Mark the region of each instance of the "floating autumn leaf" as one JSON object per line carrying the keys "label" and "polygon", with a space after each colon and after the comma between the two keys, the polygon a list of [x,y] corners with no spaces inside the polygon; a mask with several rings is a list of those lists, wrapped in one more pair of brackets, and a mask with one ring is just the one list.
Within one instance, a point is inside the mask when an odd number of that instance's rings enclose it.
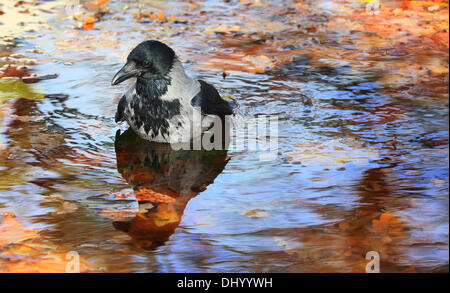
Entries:
{"label": "floating autumn leaf", "polygon": [[[145,18],[149,18],[152,21],[154,21],[158,23],[163,23],[168,22],[168,21],[167,17],[163,11],[160,11],[157,13],[156,14],[152,12],[141,12],[140,8],[137,15],[137,19],[139,20],[145,17]],[[187,23],[187,21],[183,21],[179,20],[178,19],[176,16],[172,15],[169,19],[169,23]]]}
{"label": "floating autumn leaf", "polygon": [[19,241],[22,241],[29,238],[36,237],[40,231],[40,230],[29,229],[24,226],[12,215],[8,213],[4,218],[0,226],[0,246],[4,246],[6,244]]}
{"label": "floating autumn leaf", "polygon": [[171,15],[169,18],[169,23],[180,23],[185,24],[189,22],[186,20],[181,20],[177,17],[175,15]]}
{"label": "floating autumn leaf", "polygon": [[204,31],[204,33],[209,35],[213,35],[216,33],[221,33],[225,34],[241,32],[243,30],[237,25],[231,27],[227,26],[229,25],[223,24],[216,27],[206,27]]}
{"label": "floating autumn leaf", "polygon": [[142,16],[142,13],[140,7],[139,10],[138,10],[136,18],[138,21],[141,20]]}
{"label": "floating autumn leaf", "polygon": [[21,67],[7,66],[0,69],[0,78],[9,77],[18,77],[20,78],[31,75],[26,67]]}
{"label": "floating autumn leaf", "polygon": [[12,79],[2,78],[0,81],[0,103],[5,101],[10,100],[17,98],[22,98],[34,100],[42,100],[44,97],[43,90],[40,86],[36,85],[26,84],[23,80],[19,79]]}
{"label": "floating autumn leaf", "polygon": [[163,22],[167,22],[167,18],[164,12],[163,11],[159,11],[157,15],[157,18],[158,22],[163,23]]}
{"label": "floating autumn leaf", "polygon": [[[399,233],[403,232],[403,226],[400,220],[395,216],[389,213],[384,213],[382,214],[381,214],[379,219],[376,219],[372,220],[372,228],[369,229],[369,231],[380,235],[391,236],[393,235],[398,237]],[[390,240],[386,238],[385,241],[383,242],[391,242],[386,240]]]}
{"label": "floating autumn leaf", "polygon": [[169,203],[175,202],[176,200],[172,197],[168,195],[158,192],[157,192],[150,188],[145,188],[143,187],[138,190],[135,194],[137,201],[148,201],[152,202]]}
{"label": "floating autumn leaf", "polygon": [[306,28],[307,31],[310,32],[315,32],[317,31],[317,27],[314,25],[308,25]]}
{"label": "floating autumn leaf", "polygon": [[92,24],[97,20],[92,16],[87,16],[84,21],[84,24]]}
{"label": "floating autumn leaf", "polygon": [[150,18],[151,21],[155,21],[157,17],[157,15],[152,12],[148,13],[149,12],[142,12],[141,17],[145,17]]}
{"label": "floating autumn leaf", "polygon": [[173,23],[177,22],[178,19],[177,18],[175,15],[170,15],[169,19],[169,23]]}
{"label": "floating autumn leaf", "polygon": [[252,209],[254,210],[249,210],[244,213],[244,216],[254,218],[260,218],[269,217],[269,215],[265,210],[259,209]]}
{"label": "floating autumn leaf", "polygon": [[98,20],[92,16],[87,16],[84,20],[82,27],[85,30],[90,30],[94,28],[94,23]]}
{"label": "floating autumn leaf", "polygon": [[14,7],[17,7],[25,4],[26,2],[22,0],[17,1],[14,5]]}

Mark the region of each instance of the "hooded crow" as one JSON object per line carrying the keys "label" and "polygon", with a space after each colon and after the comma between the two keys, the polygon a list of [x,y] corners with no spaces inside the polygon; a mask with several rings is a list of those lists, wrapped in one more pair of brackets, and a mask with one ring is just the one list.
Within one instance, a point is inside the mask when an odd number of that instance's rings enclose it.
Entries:
{"label": "hooded crow", "polygon": [[224,100],[213,86],[203,81],[190,78],[185,72],[184,68],[172,49],[166,45],[156,40],[149,40],[141,43],[132,50],[128,56],[126,64],[117,72],[112,80],[111,84],[116,85],[130,78],[136,77],[136,81],[120,100],[115,118],[115,122],[126,121],[135,132],[143,139],[158,142],[169,143],[173,141],[172,136],[176,136],[179,143],[180,136],[192,138],[190,134],[186,136],[186,132],[191,133],[193,119],[193,114],[196,110],[202,115],[215,115],[223,119],[227,115],[233,114],[233,104]]}

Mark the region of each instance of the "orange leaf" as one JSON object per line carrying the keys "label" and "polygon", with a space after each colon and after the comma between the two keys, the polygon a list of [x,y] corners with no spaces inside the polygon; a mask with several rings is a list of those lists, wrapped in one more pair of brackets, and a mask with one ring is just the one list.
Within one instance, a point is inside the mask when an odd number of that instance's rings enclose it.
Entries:
{"label": "orange leaf", "polygon": [[159,23],[160,22],[167,22],[167,18],[165,14],[163,13],[165,12],[159,11],[157,15]]}
{"label": "orange leaf", "polygon": [[177,21],[177,17],[175,15],[171,15],[169,18],[169,22],[172,23],[176,22]]}
{"label": "orange leaf", "polygon": [[140,201],[161,202],[166,203],[175,202],[176,200],[172,197],[162,193],[157,192],[150,188],[140,188],[138,192],[136,192],[136,199],[138,202]]}
{"label": "orange leaf", "polygon": [[317,28],[313,25],[308,25],[306,28],[307,31],[310,32],[316,32],[317,30]]}
{"label": "orange leaf", "polygon": [[393,215],[389,213],[384,213],[379,217],[381,218],[372,220],[372,224],[373,228],[368,230],[372,232],[379,234],[397,234],[403,232],[403,228],[399,219]]}
{"label": "orange leaf", "polygon": [[3,70],[3,72],[0,71],[0,78],[5,77],[20,77],[20,78],[31,75],[27,72],[27,71],[20,68],[14,67],[7,67],[7,68]]}
{"label": "orange leaf", "polygon": [[169,18],[169,23],[187,23],[187,21],[186,20],[182,20],[178,19],[175,15],[171,15]]}
{"label": "orange leaf", "polygon": [[137,20],[140,20],[142,17],[141,9],[139,9],[137,15]]}
{"label": "orange leaf", "polygon": [[39,230],[32,230],[28,229],[15,219],[14,215],[6,215],[0,227],[0,246],[13,242],[15,242],[27,238],[35,236],[41,231]]}
{"label": "orange leaf", "polygon": [[92,24],[96,21],[94,17],[90,16],[87,16],[85,19],[84,24]]}

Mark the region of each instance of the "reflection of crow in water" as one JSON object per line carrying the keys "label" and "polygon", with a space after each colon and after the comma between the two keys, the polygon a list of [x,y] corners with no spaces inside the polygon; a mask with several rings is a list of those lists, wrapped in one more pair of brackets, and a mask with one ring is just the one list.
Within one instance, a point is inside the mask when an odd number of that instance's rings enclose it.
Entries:
{"label": "reflection of crow in water", "polygon": [[226,150],[215,150],[211,151],[199,150],[194,151],[186,150],[173,151],[169,144],[149,142],[138,137],[130,128],[129,129],[122,134],[118,131],[116,137],[115,145],[118,170],[129,184],[133,185],[139,206],[139,211],[133,219],[124,221],[114,221],[114,227],[129,234],[138,246],[145,249],[153,249],[165,243],[179,225],[183,213],[188,201],[207,188],[223,170],[228,161]]}

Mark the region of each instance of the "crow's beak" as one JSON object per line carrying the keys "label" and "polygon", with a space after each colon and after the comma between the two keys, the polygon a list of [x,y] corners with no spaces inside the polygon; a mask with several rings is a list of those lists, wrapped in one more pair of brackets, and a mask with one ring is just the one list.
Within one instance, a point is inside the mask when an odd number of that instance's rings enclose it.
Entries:
{"label": "crow's beak", "polygon": [[111,82],[111,85],[116,85],[132,77],[136,77],[137,76],[139,72],[136,68],[136,66],[134,62],[128,62],[116,73]]}

